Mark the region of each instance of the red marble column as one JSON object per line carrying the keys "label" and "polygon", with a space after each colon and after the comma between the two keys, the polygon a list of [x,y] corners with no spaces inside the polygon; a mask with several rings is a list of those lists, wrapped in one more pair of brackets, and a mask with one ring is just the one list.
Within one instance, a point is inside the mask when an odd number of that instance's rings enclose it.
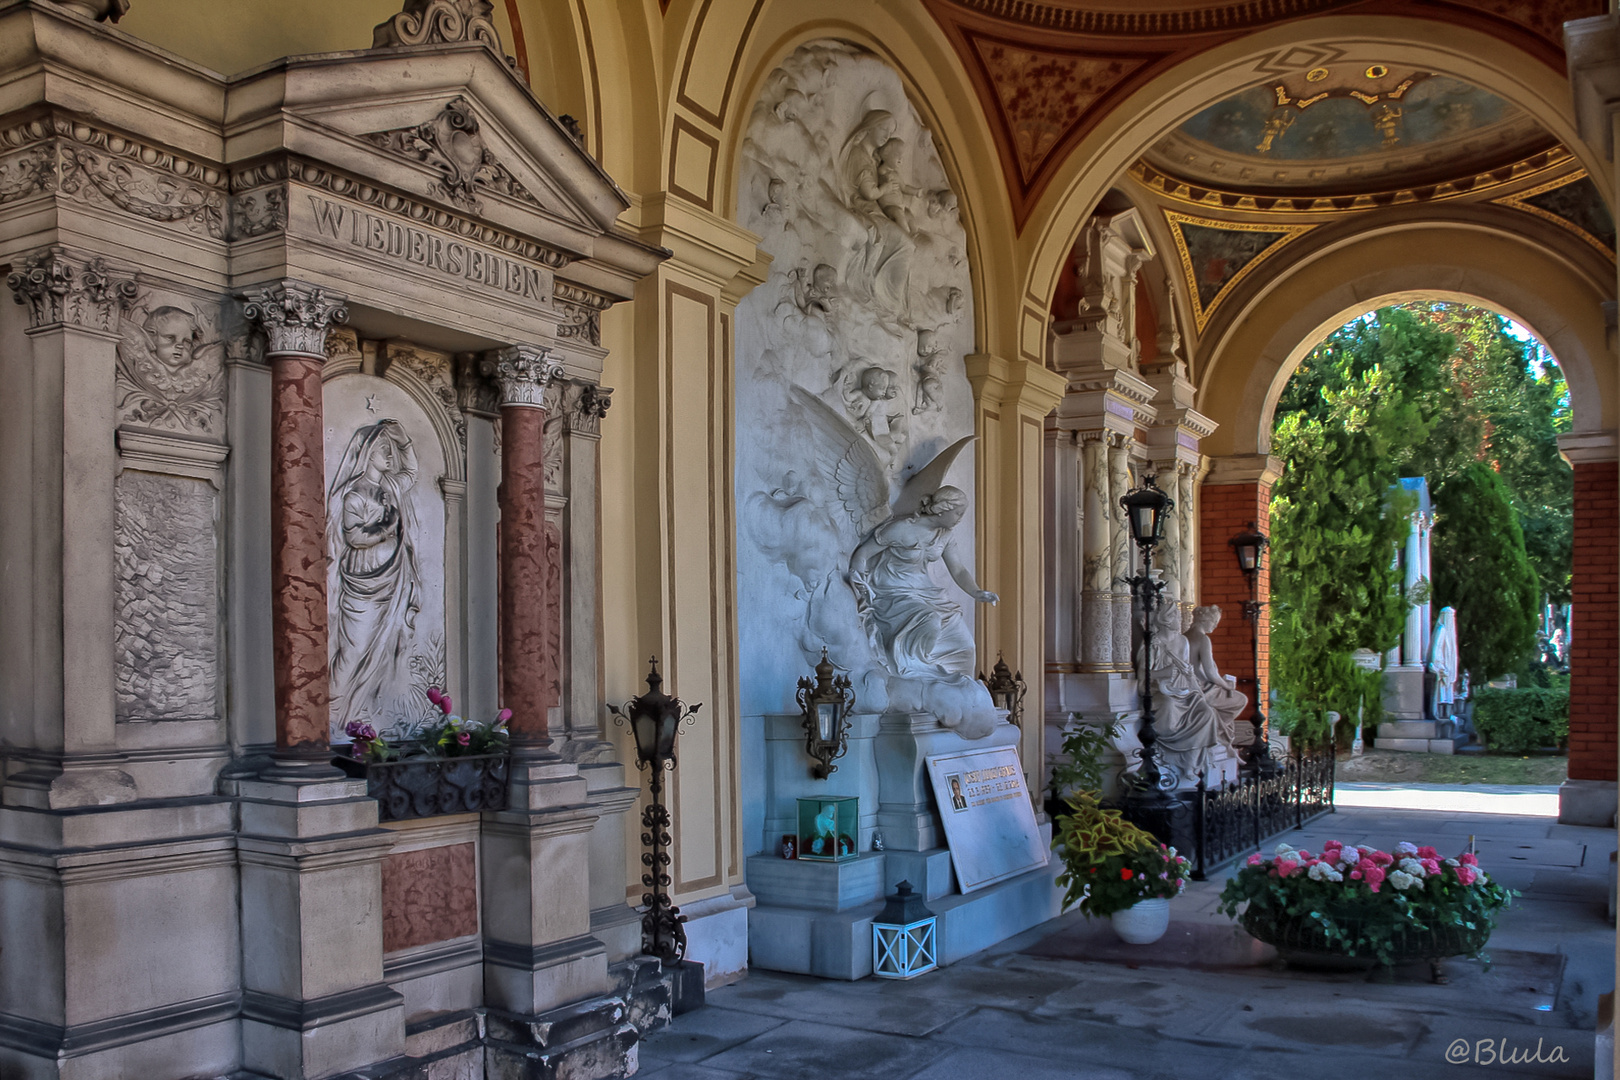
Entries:
{"label": "red marble column", "polygon": [[548,717],[559,681],[558,658],[548,624],[557,556],[556,546],[546,542],[544,464],[545,388],[562,374],[561,364],[548,360],[540,347],[519,345],[498,352],[485,366],[499,385],[501,408],[500,563],[500,628],[502,705],[513,713],[509,726],[515,758],[551,757]]}
{"label": "red marble column", "polygon": [[271,553],[273,583],[272,620],[278,758],[325,761],[329,748],[328,613],[326,591],[324,442],[321,371],[326,358],[324,341],[329,327],[347,318],[343,299],[312,286],[290,281],[255,291],[244,313],[262,326],[267,338],[266,358],[272,368]]}

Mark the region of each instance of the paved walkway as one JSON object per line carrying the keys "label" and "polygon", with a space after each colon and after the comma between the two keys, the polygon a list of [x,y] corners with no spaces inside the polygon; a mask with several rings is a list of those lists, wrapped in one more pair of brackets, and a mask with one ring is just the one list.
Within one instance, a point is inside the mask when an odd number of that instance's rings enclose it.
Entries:
{"label": "paved walkway", "polygon": [[[1452,960],[1450,985],[1434,985],[1407,968],[1393,981],[1375,982],[1364,975],[1297,972],[1244,959],[1249,940],[1214,908],[1222,881],[1199,883],[1173,903],[1172,937],[1198,944],[1184,956],[1169,946],[1150,962],[1111,943],[1108,928],[1071,913],[974,957],[907,983],[870,979],[850,984],[758,971],[738,983],[709,993],[709,1006],[680,1018],[642,1044],[640,1075],[657,1080],[1135,1080],[1145,1078],[1399,1077],[1404,1080],[1482,1076],[1592,1077],[1596,998],[1614,987],[1614,932],[1605,915],[1614,831],[1558,825],[1544,818],[1345,808],[1286,838],[1313,851],[1329,838],[1388,847],[1402,838],[1460,851],[1473,834],[1483,866],[1499,880],[1525,894],[1502,918],[1491,943],[1492,967]],[[1532,1055],[1540,1045],[1541,1063],[1496,1064],[1491,1055]],[[1448,1065],[1458,1045],[1467,1061]]]}
{"label": "paved walkway", "polygon": [[1554,818],[1558,816],[1558,785],[1435,784],[1392,782],[1341,782],[1335,784],[1335,802],[1337,806],[1403,810],[1429,810],[1456,813],[1504,815]]}

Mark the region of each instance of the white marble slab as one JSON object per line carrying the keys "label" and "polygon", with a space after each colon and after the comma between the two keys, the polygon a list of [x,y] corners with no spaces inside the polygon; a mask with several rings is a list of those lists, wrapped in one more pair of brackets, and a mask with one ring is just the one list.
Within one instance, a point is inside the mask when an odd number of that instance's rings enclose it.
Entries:
{"label": "white marble slab", "polygon": [[926,763],[956,871],[960,891],[965,894],[1047,864],[1049,852],[1037,826],[1016,747],[990,747],[929,756]]}

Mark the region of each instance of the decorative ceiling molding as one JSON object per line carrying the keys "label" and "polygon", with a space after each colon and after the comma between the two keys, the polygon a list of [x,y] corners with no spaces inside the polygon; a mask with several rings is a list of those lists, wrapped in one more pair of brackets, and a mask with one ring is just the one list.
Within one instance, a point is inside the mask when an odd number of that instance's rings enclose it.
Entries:
{"label": "decorative ceiling molding", "polygon": [[1166,209],[1163,212],[1177,250],[1194,315],[1197,333],[1202,334],[1214,311],[1256,268],[1294,240],[1319,226],[1312,224],[1258,223],[1237,223],[1201,218]]}
{"label": "decorative ceiling molding", "polygon": [[1613,219],[1605,205],[1601,194],[1583,168],[1573,173],[1490,200],[1495,204],[1519,210],[1555,224],[1577,236],[1610,259],[1615,259],[1615,232]]}
{"label": "decorative ceiling molding", "polygon": [[1289,216],[1357,213],[1402,204],[1477,197],[1490,190],[1559,174],[1536,191],[1548,190],[1571,181],[1564,172],[1575,158],[1568,149],[1560,145],[1503,167],[1437,183],[1405,186],[1349,195],[1265,195],[1247,191],[1220,188],[1179,178],[1141,160],[1130,168],[1128,175],[1145,189],[1171,201],[1215,211],[1246,211]]}

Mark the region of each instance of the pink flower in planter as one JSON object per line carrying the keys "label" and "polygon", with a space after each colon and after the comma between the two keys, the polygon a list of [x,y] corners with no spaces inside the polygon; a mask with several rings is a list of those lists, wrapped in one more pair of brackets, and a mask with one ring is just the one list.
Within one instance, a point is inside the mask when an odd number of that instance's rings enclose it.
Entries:
{"label": "pink flower in planter", "polygon": [[1299,864],[1296,860],[1279,857],[1275,863],[1275,868],[1280,877],[1287,877],[1299,868]]}
{"label": "pink flower in planter", "polygon": [[1477,877],[1477,872],[1472,866],[1466,865],[1460,865],[1456,868],[1456,872],[1459,882],[1465,886],[1473,884]]}
{"label": "pink flower in planter", "polygon": [[1364,865],[1362,876],[1363,880],[1367,883],[1373,892],[1378,892],[1382,883],[1386,877],[1385,871],[1378,865]]}
{"label": "pink flower in planter", "polygon": [[512,718],[513,714],[512,710],[508,708],[504,708],[496,715],[496,725],[508,722]]}
{"label": "pink flower in planter", "polygon": [[1420,860],[1426,874],[1431,875],[1438,875],[1441,871],[1441,866],[1440,862],[1437,858],[1427,857]]}
{"label": "pink flower in planter", "polygon": [[441,691],[436,687],[431,687],[427,690],[426,695],[430,702],[437,706],[439,705],[442,697]]}
{"label": "pink flower in planter", "polygon": [[1417,857],[1421,860],[1431,860],[1438,861],[1439,858],[1437,850],[1431,846],[1421,846],[1417,848]]}
{"label": "pink flower in planter", "polygon": [[1368,857],[1375,864],[1380,867],[1388,867],[1394,863],[1394,858],[1391,854],[1380,851],[1374,851]]}
{"label": "pink flower in planter", "polygon": [[457,735],[457,742],[462,746],[468,746],[471,740],[471,736],[469,732],[463,731]]}
{"label": "pink flower in planter", "polygon": [[449,715],[453,710],[452,700],[449,695],[441,695],[437,703],[444,715]]}
{"label": "pink flower in planter", "polygon": [[1472,867],[1478,867],[1478,862],[1477,857],[1471,853],[1464,853],[1459,856],[1459,863]]}
{"label": "pink flower in planter", "polygon": [[1261,855],[1257,852],[1250,855],[1246,861],[1246,865],[1251,866],[1257,866],[1261,864],[1263,860]]}

